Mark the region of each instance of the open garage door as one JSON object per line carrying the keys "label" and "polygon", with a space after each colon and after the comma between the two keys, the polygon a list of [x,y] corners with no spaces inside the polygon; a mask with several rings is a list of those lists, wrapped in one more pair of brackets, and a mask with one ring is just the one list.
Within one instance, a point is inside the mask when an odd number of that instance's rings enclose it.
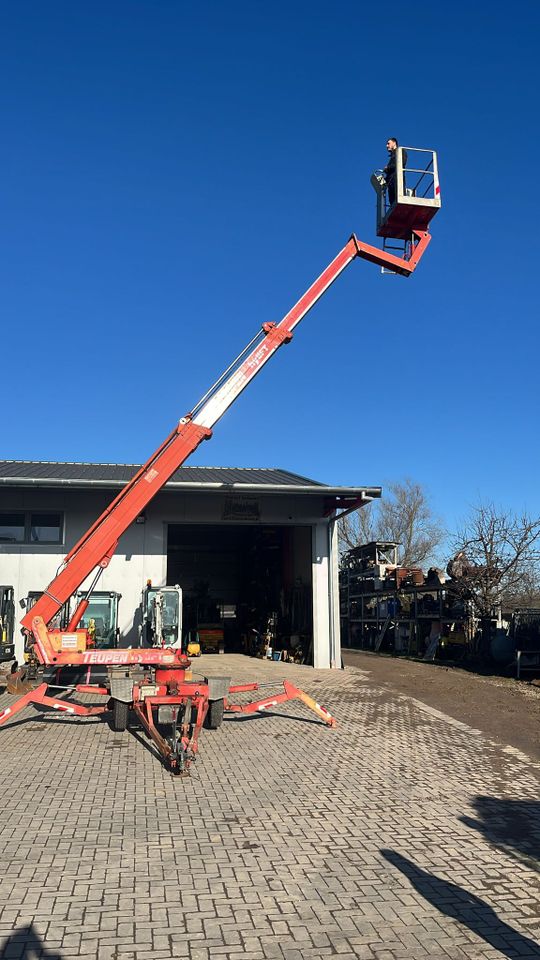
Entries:
{"label": "open garage door", "polygon": [[312,564],[311,526],[170,524],[168,528],[167,559],[167,584],[180,584],[183,592],[185,637],[199,637],[203,652],[238,652],[273,656],[308,663],[313,661]]}

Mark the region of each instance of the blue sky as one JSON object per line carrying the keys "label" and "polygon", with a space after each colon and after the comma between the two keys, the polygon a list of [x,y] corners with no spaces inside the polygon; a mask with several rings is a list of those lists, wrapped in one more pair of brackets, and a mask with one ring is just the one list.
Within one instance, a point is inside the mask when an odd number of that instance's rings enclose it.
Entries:
{"label": "blue sky", "polygon": [[384,164],[386,137],[439,150],[443,208],[433,223],[433,242],[414,278],[384,277],[368,263],[353,263],[216,428],[214,437],[193,456],[191,464],[281,467],[334,484],[382,484],[407,475],[428,486],[435,507],[450,526],[479,498],[539,513],[537,263],[537,42],[540,14],[538,3],[452,3],[406,8],[400,3],[335,5],[319,2],[85,2],[20,2],[3,6],[1,35],[2,169],[0,189],[0,299],[2,319],[2,458],[142,462],[266,320],[279,320],[353,233],[375,243],[371,169]]}

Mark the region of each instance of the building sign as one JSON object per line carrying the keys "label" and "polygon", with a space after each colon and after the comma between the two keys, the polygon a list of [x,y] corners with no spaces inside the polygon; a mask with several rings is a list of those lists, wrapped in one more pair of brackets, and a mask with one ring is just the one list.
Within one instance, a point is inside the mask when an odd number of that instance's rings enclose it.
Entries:
{"label": "building sign", "polygon": [[228,520],[247,521],[251,522],[260,520],[260,508],[259,501],[255,498],[235,496],[233,497],[227,497],[225,501],[222,517],[223,520]]}

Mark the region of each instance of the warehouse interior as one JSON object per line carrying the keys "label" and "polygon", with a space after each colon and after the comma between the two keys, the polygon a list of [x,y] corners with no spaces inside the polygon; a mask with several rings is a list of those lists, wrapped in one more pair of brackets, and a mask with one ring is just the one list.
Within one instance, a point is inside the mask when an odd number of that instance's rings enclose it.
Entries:
{"label": "warehouse interior", "polygon": [[167,581],[169,585],[180,584],[183,592],[183,633],[192,636],[197,632],[204,651],[256,653],[269,646],[276,654],[302,662],[311,661],[313,640],[312,585],[312,528],[308,525],[231,525],[174,523],[168,525],[167,548]]}

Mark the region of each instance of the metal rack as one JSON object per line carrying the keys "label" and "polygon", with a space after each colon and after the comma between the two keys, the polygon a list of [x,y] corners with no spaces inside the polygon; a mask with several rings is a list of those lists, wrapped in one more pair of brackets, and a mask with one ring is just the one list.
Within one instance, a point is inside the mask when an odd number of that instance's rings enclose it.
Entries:
{"label": "metal rack", "polygon": [[400,569],[391,570],[382,578],[366,576],[366,571],[358,569],[354,562],[344,565],[340,574],[340,606],[342,641],[345,646],[378,651],[382,649],[396,653],[433,658],[443,649],[454,648],[452,652],[457,656],[464,654],[468,646],[470,621],[465,604],[446,583],[431,581],[415,583],[409,581],[423,577],[420,571],[412,571],[403,584],[398,584]]}

